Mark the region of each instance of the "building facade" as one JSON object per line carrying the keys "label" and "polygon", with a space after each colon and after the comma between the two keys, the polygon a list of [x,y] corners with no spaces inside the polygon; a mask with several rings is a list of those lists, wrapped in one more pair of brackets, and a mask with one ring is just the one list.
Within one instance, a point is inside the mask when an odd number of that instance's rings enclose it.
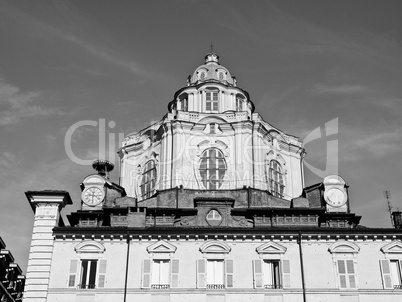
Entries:
{"label": "building facade", "polygon": [[109,181],[108,173],[114,168],[110,162],[99,160],[92,165],[97,172],[86,177],[81,184],[81,210],[68,215],[69,225],[65,224],[60,216],[61,208],[73,203],[68,193],[63,191],[31,191],[26,194],[35,216],[24,300],[29,302],[52,301],[169,301],[174,302],[239,301],[268,302],[313,301],[338,302],[373,301],[396,302],[402,299],[402,229],[380,229],[359,227],[360,217],[350,211],[347,184],[339,175],[330,175],[314,186],[304,187],[302,163],[304,152],[300,139],[283,132],[266,122],[256,112],[248,92],[238,86],[236,78],[220,64],[218,55],[211,53],[187,80],[187,85],[175,93],[162,120],[126,137],[120,150],[120,184]]}
{"label": "building facade", "polygon": [[22,301],[22,296],[24,291],[25,277],[22,273],[22,271],[18,264],[14,262],[14,258],[11,252],[6,249],[6,245],[0,236],[0,302],[7,302]]}

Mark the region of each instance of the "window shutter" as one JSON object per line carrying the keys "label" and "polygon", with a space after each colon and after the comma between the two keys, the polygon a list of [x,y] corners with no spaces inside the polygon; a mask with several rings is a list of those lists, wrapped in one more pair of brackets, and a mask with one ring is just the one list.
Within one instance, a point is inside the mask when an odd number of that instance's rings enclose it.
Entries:
{"label": "window shutter", "polygon": [[283,260],[282,263],[282,274],[283,282],[282,286],[285,288],[289,288],[290,286],[290,260]]}
{"label": "window shutter", "polygon": [[262,260],[258,259],[257,260],[253,260],[253,264],[254,280],[254,288],[262,288],[263,286],[263,281],[262,264]]}
{"label": "window shutter", "polygon": [[226,288],[233,288],[234,286],[234,279],[233,281],[234,276],[233,269],[234,271],[233,264],[233,259],[227,259],[225,262],[225,270],[226,276],[225,274],[226,284]]}
{"label": "window shutter", "polygon": [[101,288],[105,287],[106,270],[107,260],[100,260],[99,263],[98,284],[98,287]]}
{"label": "window shutter", "polygon": [[206,288],[206,260],[204,259],[198,259],[197,262],[197,288]]}
{"label": "window shutter", "polygon": [[343,260],[338,260],[337,263],[338,270],[339,282],[340,288],[347,288],[346,277],[346,272],[345,261]]}
{"label": "window shutter", "polygon": [[351,288],[357,288],[357,283],[355,270],[354,265],[354,261],[352,260],[346,260],[347,274],[348,272],[349,286]]}
{"label": "window shutter", "polygon": [[391,275],[390,266],[390,261],[388,260],[380,260],[380,266],[381,268],[383,285],[384,289],[393,289],[392,279]]}
{"label": "window shutter", "polygon": [[171,262],[171,282],[170,286],[173,288],[177,288],[178,287],[179,279],[179,260],[177,259],[172,259]]}
{"label": "window shutter", "polygon": [[70,266],[68,282],[68,287],[75,287],[76,285],[77,270],[78,264],[78,260],[76,259],[74,259],[70,261]]}
{"label": "window shutter", "polygon": [[145,259],[144,261],[143,259],[142,272],[142,288],[150,288],[151,278],[151,260],[149,259]]}

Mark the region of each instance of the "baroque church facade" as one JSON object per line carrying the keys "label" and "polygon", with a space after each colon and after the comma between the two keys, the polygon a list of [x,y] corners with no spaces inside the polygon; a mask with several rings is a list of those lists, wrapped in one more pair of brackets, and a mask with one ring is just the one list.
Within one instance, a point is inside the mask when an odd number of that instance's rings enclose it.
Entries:
{"label": "baroque church facade", "polygon": [[108,176],[114,164],[103,160],[94,161],[93,167],[98,172],[88,175],[81,183],[81,209],[68,215],[68,225],[60,216],[61,208],[72,204],[69,192],[53,190],[25,192],[35,215],[24,297],[26,302],[63,301],[115,301],[272,302],[308,301],[343,302],[372,301],[397,302],[402,298],[402,231],[396,228],[384,229],[360,227],[360,218],[349,207],[348,185],[339,175],[329,175],[319,183],[308,187],[304,186],[303,159],[305,152],[299,138],[287,134],[268,123],[257,113],[247,91],[239,87],[236,78],[220,64],[218,55],[209,52],[203,63],[187,79],[187,85],[176,92],[168,107],[168,112],[160,121],[126,137],[119,151],[120,180],[117,185]]}

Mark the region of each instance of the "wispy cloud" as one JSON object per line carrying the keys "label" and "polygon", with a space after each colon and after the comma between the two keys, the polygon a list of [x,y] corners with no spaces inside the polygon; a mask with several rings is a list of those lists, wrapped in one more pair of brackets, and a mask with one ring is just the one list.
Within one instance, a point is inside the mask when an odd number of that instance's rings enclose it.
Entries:
{"label": "wispy cloud", "polygon": [[[137,61],[129,57],[122,51],[118,51],[113,45],[114,43],[106,35],[102,35],[99,29],[91,24],[89,20],[80,14],[63,1],[54,1],[51,5],[41,8],[47,11],[49,20],[45,21],[46,18],[39,19],[15,6],[10,5],[2,7],[3,16],[11,18],[20,25],[21,25],[28,34],[35,38],[56,38],[79,47],[97,58],[126,69],[141,77],[149,78],[158,76],[158,74],[150,72],[149,68],[143,66]],[[85,32],[81,28],[86,28]],[[57,19],[50,20],[51,18]]]}
{"label": "wispy cloud", "polygon": [[[344,149],[350,155],[354,154],[361,159],[370,158],[374,158],[379,159],[392,154],[395,154],[401,150],[402,146],[402,127],[399,127],[392,130],[384,130],[376,132],[372,131],[368,131],[368,133],[361,134],[360,138],[349,140]],[[354,133],[357,131],[353,131]],[[345,157],[346,159],[349,157]]]}
{"label": "wispy cloud", "polygon": [[402,45],[395,40],[385,35],[377,34],[358,28],[349,28],[343,31],[335,31],[330,26],[326,27],[302,18],[293,14],[284,11],[272,1],[258,1],[259,9],[259,13],[246,18],[247,12],[240,12],[234,8],[229,6],[225,7],[225,11],[229,17],[224,19],[219,19],[220,25],[229,29],[238,34],[258,43],[267,46],[270,52],[275,53],[295,55],[323,55],[327,56],[353,60],[369,60],[371,64],[378,64],[383,68],[385,63],[388,68],[399,69],[395,64],[396,61],[402,64],[402,57],[401,53]]}
{"label": "wispy cloud", "polygon": [[362,85],[354,85],[348,84],[336,85],[318,84],[314,84],[312,88],[309,91],[313,93],[330,93],[345,94],[366,93],[370,90],[366,87]]}
{"label": "wispy cloud", "polygon": [[0,115],[0,125],[16,124],[23,118],[39,116],[47,116],[61,113],[59,109],[41,106],[37,104],[41,98],[45,97],[43,92],[37,91],[23,91],[18,87],[8,83],[0,78],[0,106],[1,110]]}
{"label": "wispy cloud", "polygon": [[401,108],[402,98],[391,94],[392,92],[387,91],[382,88],[379,88],[374,86],[370,87],[363,84],[336,84],[317,83],[312,86],[312,88],[306,90],[313,95],[317,94],[330,96],[333,95],[343,96],[338,102],[358,102],[366,107],[380,108],[393,115],[398,115],[402,114]]}

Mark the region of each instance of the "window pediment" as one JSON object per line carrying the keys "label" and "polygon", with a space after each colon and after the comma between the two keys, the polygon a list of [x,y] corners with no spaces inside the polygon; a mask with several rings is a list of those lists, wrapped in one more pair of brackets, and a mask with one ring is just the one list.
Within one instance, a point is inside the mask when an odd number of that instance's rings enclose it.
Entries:
{"label": "window pediment", "polygon": [[268,242],[256,248],[257,253],[260,254],[283,254],[286,252],[287,248],[277,243],[273,242]]}
{"label": "window pediment", "polygon": [[226,244],[222,242],[215,241],[211,241],[204,244],[200,247],[200,251],[203,253],[229,253],[231,250],[231,248]]}
{"label": "window pediment", "polygon": [[173,253],[176,251],[177,247],[174,246],[168,242],[161,240],[147,247],[148,254],[149,253]]}
{"label": "window pediment", "polygon": [[387,253],[402,253],[402,242],[400,241],[394,241],[386,245],[381,248],[381,251],[386,254]]}
{"label": "window pediment", "polygon": [[84,241],[75,246],[75,251],[78,253],[102,253],[105,251],[105,247],[101,244],[95,241]]}
{"label": "window pediment", "polygon": [[360,249],[356,244],[346,241],[338,241],[330,246],[328,250],[332,253],[358,253]]}

